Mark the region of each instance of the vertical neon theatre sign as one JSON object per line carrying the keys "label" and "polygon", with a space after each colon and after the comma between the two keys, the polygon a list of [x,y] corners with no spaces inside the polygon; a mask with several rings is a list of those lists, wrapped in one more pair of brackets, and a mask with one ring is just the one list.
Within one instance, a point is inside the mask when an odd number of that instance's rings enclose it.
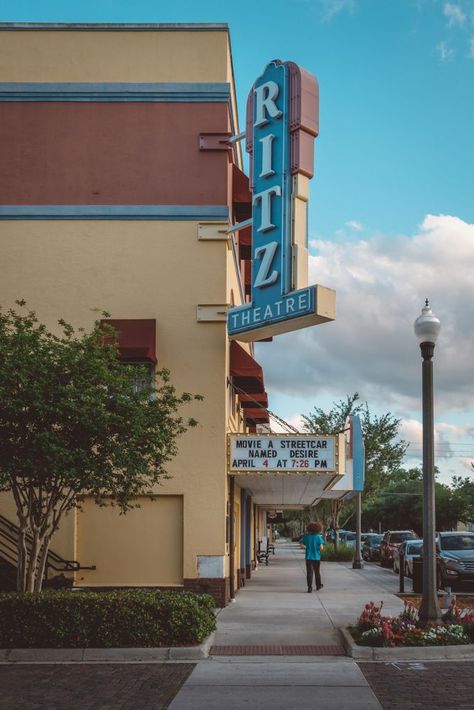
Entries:
{"label": "vertical neon theatre sign", "polygon": [[245,341],[252,341],[332,320],[335,316],[335,291],[317,285],[307,286],[307,205],[309,180],[313,175],[314,138],[318,135],[318,84],[314,77],[293,63],[276,60],[268,65],[251,90],[247,104],[246,149],[250,156],[250,183],[252,194],[252,301],[228,311],[228,333],[230,338]]}

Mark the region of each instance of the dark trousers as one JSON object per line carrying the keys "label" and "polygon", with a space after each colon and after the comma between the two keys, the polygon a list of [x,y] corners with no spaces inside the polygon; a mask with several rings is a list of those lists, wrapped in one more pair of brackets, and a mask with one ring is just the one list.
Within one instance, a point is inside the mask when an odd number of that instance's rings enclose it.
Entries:
{"label": "dark trousers", "polygon": [[308,588],[312,588],[313,571],[316,583],[316,587],[318,590],[321,586],[320,565],[320,560],[306,560],[307,582]]}

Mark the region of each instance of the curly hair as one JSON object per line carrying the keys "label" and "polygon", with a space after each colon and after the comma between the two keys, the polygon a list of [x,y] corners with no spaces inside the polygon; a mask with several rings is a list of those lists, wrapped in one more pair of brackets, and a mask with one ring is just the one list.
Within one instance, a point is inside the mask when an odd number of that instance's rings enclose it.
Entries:
{"label": "curly hair", "polygon": [[322,529],[321,523],[317,522],[313,522],[308,524],[307,528],[307,532],[310,534],[316,534],[321,533]]}

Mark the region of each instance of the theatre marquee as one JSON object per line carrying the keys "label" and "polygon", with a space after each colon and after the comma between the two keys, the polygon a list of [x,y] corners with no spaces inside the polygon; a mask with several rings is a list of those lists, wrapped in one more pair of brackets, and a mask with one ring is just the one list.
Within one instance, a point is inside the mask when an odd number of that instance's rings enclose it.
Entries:
{"label": "theatre marquee", "polygon": [[[311,474],[340,472],[343,468],[344,463],[340,458],[344,458],[344,440],[343,435],[333,435],[321,436],[308,434],[252,435],[230,434],[228,444],[229,473],[286,473],[290,472]],[[340,441],[342,436],[342,446]]]}

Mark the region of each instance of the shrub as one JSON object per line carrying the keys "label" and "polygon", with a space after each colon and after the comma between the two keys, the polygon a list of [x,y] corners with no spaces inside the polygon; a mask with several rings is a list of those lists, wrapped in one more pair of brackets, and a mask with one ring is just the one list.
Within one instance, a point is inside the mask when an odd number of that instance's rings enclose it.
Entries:
{"label": "shrub", "polygon": [[321,561],[351,561],[354,556],[354,547],[349,546],[344,544],[338,544],[337,548],[335,548],[334,543],[329,542],[325,543],[325,544],[321,554]]}
{"label": "shrub", "polygon": [[214,602],[211,596],[186,592],[165,592],[139,589],[106,592],[54,591],[49,590],[38,594],[8,593],[0,594],[0,648],[17,648],[150,647],[198,644],[215,629]]}

